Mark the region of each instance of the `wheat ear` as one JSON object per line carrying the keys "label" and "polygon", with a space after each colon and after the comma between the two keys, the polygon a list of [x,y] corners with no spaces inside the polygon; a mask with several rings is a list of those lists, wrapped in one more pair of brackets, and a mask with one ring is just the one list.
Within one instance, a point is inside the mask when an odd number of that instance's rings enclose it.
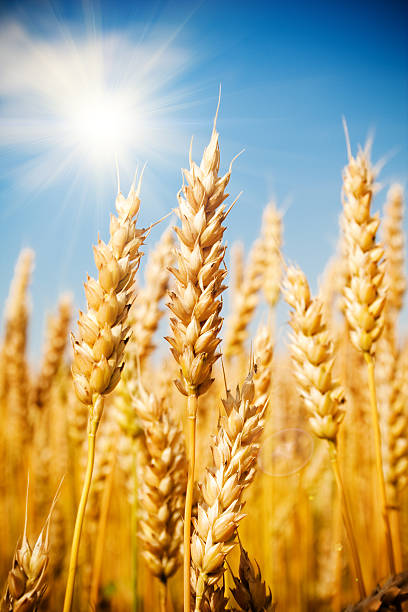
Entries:
{"label": "wheat ear", "polygon": [[271,310],[275,307],[279,299],[282,270],[281,253],[283,228],[282,227],[282,213],[277,210],[275,203],[272,202],[266,206],[263,214],[262,227],[262,231],[264,247],[264,268],[263,272],[262,289],[266,300]]}
{"label": "wheat ear", "polygon": [[398,312],[402,309],[404,296],[406,289],[404,245],[403,217],[404,213],[403,190],[401,185],[397,184],[393,184],[389,190],[387,196],[387,201],[384,207],[384,213],[382,229],[382,236],[385,249],[387,284],[387,309]]}
{"label": "wheat ear", "polygon": [[22,540],[15,553],[12,568],[8,576],[5,593],[2,603],[2,612],[36,612],[47,589],[47,569],[49,562],[49,533],[51,516],[59,493],[59,487],[53,501],[47,518],[34,546],[30,546],[27,535],[28,511],[28,483],[27,485],[24,531]]}
{"label": "wheat ear", "polygon": [[198,506],[198,517],[194,521],[194,530],[192,541],[193,584],[196,594],[195,611],[198,612],[207,586],[213,585],[222,577],[225,558],[235,545],[236,528],[243,517],[243,491],[254,480],[259,446],[258,442],[264,426],[263,416],[266,406],[254,404],[255,388],[251,372],[241,389],[237,388],[235,396],[228,391],[227,396],[223,403],[226,414],[221,417],[218,432],[212,445],[213,466],[207,470],[201,487],[202,499]]}
{"label": "wheat ear", "polygon": [[31,278],[34,260],[34,252],[30,249],[22,249],[16,264],[14,275],[6,305],[5,319],[4,360],[6,380],[6,389],[7,407],[10,413],[11,436],[16,440],[13,446],[16,452],[13,460],[20,461],[25,452],[27,440],[29,436],[28,400],[29,382],[26,359],[27,329],[30,311],[30,306],[27,295],[28,286]]}
{"label": "wheat ear", "polygon": [[136,190],[133,184],[126,199],[119,191],[116,201],[117,216],[111,216],[109,244],[105,244],[100,239],[94,250],[94,256],[99,275],[97,280],[88,277],[85,287],[87,302],[87,314],[80,312],[78,338],[72,337],[74,353],[72,371],[75,390],[79,399],[89,407],[88,452],[87,469],[75,525],[64,606],[64,612],[69,612],[71,607],[81,532],[92,475],[95,451],[95,437],[103,410],[104,396],[110,393],[119,382],[123,365],[124,350],[129,337],[129,328],[127,324],[127,316],[134,298],[134,279],[142,254],[139,250],[144,241],[146,230],[136,228],[136,221],[140,206],[139,196],[141,179]]}
{"label": "wheat ear", "polygon": [[144,362],[154,348],[152,340],[164,312],[160,308],[160,303],[167,293],[169,282],[169,273],[168,269],[173,263],[174,240],[172,231],[168,229],[163,234],[160,240],[148,258],[145,271],[145,285],[140,291],[132,312],[132,336],[127,349],[130,354],[134,354],[139,360],[142,368]]}
{"label": "wheat ear", "polygon": [[258,404],[266,405],[269,399],[270,390],[272,381],[272,365],[274,349],[273,337],[271,329],[269,325],[261,325],[258,329],[254,341],[254,349],[255,365],[254,374],[255,396],[255,403]]}
{"label": "wheat ear", "polygon": [[49,318],[47,329],[47,334],[42,365],[37,379],[33,386],[30,401],[35,410],[40,410],[45,405],[54,379],[62,362],[63,355],[66,347],[68,336],[68,331],[72,314],[72,301],[69,295],[61,296],[58,307],[58,312]]}
{"label": "wheat ear", "polygon": [[215,117],[210,143],[205,150],[199,167],[190,157],[190,170],[183,170],[186,182],[178,196],[179,207],[176,211],[181,221],[181,228],[175,228],[179,242],[179,248],[176,252],[178,267],[171,269],[176,279],[175,289],[169,293],[170,300],[168,305],[174,315],[171,319],[172,336],[167,338],[171,345],[171,351],[180,368],[180,377],[175,383],[180,392],[188,397],[188,442],[189,462],[184,524],[184,611],[190,612],[190,555],[191,511],[194,481],[196,420],[198,397],[207,391],[213,381],[212,374],[213,365],[220,355],[216,350],[220,342],[218,335],[222,325],[221,311],[222,303],[220,296],[225,288],[223,281],[227,272],[220,267],[224,259],[225,249],[222,240],[225,229],[223,225],[227,212],[223,203],[228,196],[225,192],[231,173],[231,165],[225,176],[219,177],[220,155]]}
{"label": "wheat ear", "polygon": [[340,425],[344,418],[343,401],[343,390],[338,382],[334,379],[332,371],[334,364],[333,344],[329,336],[323,316],[323,305],[319,298],[312,299],[306,277],[299,268],[288,267],[284,288],[286,300],[293,309],[290,323],[292,328],[291,345],[292,360],[300,393],[310,414],[309,422],[314,433],[319,437],[328,441],[333,469],[342,503],[344,523],[349,540],[356,577],[361,597],[365,596],[365,588],[357,546],[352,525],[348,503],[337,457],[338,449],[337,437]]}
{"label": "wheat ear", "polygon": [[249,335],[248,328],[253,316],[259,301],[259,292],[261,288],[264,268],[263,254],[264,248],[264,244],[262,240],[258,238],[255,242],[251,250],[246,272],[240,289],[237,293],[234,302],[232,312],[227,321],[225,339],[224,353],[227,359],[229,359],[243,352],[245,342]]}
{"label": "wheat ear", "polygon": [[136,412],[142,424],[144,433],[143,460],[140,466],[139,507],[140,507],[139,534],[142,544],[142,554],[150,570],[162,584],[162,608],[166,610],[167,590],[167,581],[177,570],[182,560],[183,526],[182,520],[185,501],[185,492],[187,477],[187,465],[182,431],[172,418],[164,404],[164,400],[158,398],[152,393],[147,393],[140,383],[139,395],[133,399]]}
{"label": "wheat ear", "polygon": [[384,523],[387,552],[391,573],[396,573],[391,534],[385,481],[383,467],[381,434],[375,386],[375,367],[374,363],[375,345],[384,328],[384,309],[386,297],[383,279],[385,270],[383,247],[376,242],[376,235],[380,222],[378,214],[371,215],[371,204],[374,191],[376,173],[369,160],[369,146],[364,150],[360,150],[354,159],[349,149],[349,161],[343,172],[343,229],[350,279],[349,286],[344,287],[345,311],[350,328],[351,341],[357,349],[363,353],[367,366],[371,410],[375,441],[376,466],[381,498],[381,511]]}

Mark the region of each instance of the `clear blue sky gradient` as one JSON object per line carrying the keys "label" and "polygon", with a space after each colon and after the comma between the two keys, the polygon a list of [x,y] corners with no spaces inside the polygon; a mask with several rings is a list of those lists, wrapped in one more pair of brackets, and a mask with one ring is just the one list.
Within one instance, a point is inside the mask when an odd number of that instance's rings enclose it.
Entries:
{"label": "clear blue sky gradient", "polygon": [[[229,244],[240,238],[248,249],[260,230],[262,209],[273,196],[285,211],[285,257],[301,265],[314,288],[328,258],[333,254],[337,242],[342,168],[347,160],[341,117],[347,118],[353,152],[372,130],[374,135],[373,160],[388,157],[379,179],[384,187],[375,200],[375,209],[382,207],[389,184],[395,180],[408,185],[408,3],[402,2],[263,2],[255,1],[153,2],[0,2],[0,25],[17,23],[36,39],[54,42],[68,34],[74,42],[97,32],[104,36],[114,32],[134,42],[135,49],[164,44],[164,56],[175,51],[179,62],[168,82],[158,83],[155,101],[156,129],[140,149],[135,135],[135,162],[148,160],[142,191],[142,224],[149,224],[174,207],[181,180],[180,168],[187,165],[190,137],[194,135],[194,159],[198,159],[209,137],[221,82],[222,98],[218,122],[222,168],[226,169],[231,158],[243,148],[246,152],[235,162],[230,187],[231,196],[244,192],[229,218],[226,238]],[[0,89],[0,239],[2,244],[0,298],[4,305],[18,252],[27,245],[36,251],[36,264],[31,291],[33,306],[30,355],[37,361],[40,355],[45,314],[54,308],[61,291],[72,290],[77,307],[84,304],[82,284],[87,272],[95,274],[91,245],[96,241],[98,230],[107,239],[109,212],[113,210],[116,185],[114,162],[108,171],[98,173],[85,166],[69,168],[57,177],[32,182],[36,160],[53,153],[47,134],[22,143],[8,141],[6,116],[14,102]],[[26,112],[31,112],[29,98],[17,103],[22,121]],[[122,182],[126,188],[131,180],[130,169],[124,168]],[[158,238],[162,228],[153,230],[146,252]],[[163,129],[180,137],[161,142]],[[128,61],[123,57],[124,76]]]}

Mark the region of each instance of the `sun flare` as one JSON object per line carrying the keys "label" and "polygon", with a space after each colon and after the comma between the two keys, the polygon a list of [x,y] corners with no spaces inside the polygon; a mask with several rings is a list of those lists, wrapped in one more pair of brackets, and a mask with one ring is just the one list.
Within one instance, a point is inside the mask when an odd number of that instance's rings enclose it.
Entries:
{"label": "sun flare", "polygon": [[82,184],[95,171],[99,179],[114,168],[116,156],[125,172],[133,172],[136,161],[156,158],[165,158],[168,151],[174,151],[174,143],[180,141],[181,124],[171,122],[171,115],[178,110],[182,93],[177,89],[176,80],[186,63],[186,53],[160,38],[145,40],[142,45],[129,33],[95,32],[80,36],[64,29],[64,35],[46,40],[16,23],[11,23],[0,28],[0,55],[5,58],[4,69],[0,75],[0,91],[1,95],[0,122],[3,146],[12,146],[31,157],[26,172],[26,184],[33,188],[43,188],[64,175],[69,176],[72,183],[80,176]]}
{"label": "sun flare", "polygon": [[113,154],[123,155],[131,145],[131,141],[136,138],[136,126],[135,113],[131,108],[130,100],[123,94],[101,90],[97,93],[83,95],[75,98],[66,110],[66,123],[67,136],[74,146],[78,146],[82,153],[90,156],[92,162],[101,162],[108,156],[112,157]]}

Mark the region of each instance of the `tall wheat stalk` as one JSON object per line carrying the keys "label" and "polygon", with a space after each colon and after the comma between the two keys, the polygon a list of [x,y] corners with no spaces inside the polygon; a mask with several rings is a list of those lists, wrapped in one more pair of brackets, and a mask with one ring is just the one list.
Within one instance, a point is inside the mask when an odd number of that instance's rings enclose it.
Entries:
{"label": "tall wheat stalk", "polygon": [[178,268],[170,268],[176,279],[175,290],[169,292],[170,301],[168,305],[174,315],[171,319],[172,336],[167,338],[171,345],[171,351],[180,368],[180,377],[175,383],[180,392],[188,398],[187,405],[188,475],[184,522],[184,611],[190,612],[190,578],[191,512],[193,497],[198,398],[207,391],[213,382],[212,367],[220,355],[216,350],[220,342],[218,335],[222,325],[221,311],[222,303],[220,297],[225,288],[223,284],[226,272],[221,266],[224,258],[225,250],[222,240],[225,229],[223,225],[227,212],[223,203],[228,196],[225,192],[231,173],[231,166],[225,176],[219,177],[220,153],[216,128],[216,115],[210,142],[204,152],[200,166],[190,159],[190,170],[183,170],[186,182],[178,196],[179,206],[177,212],[181,222],[181,228],[175,228],[179,242],[179,249],[176,253]]}
{"label": "tall wheat stalk", "polygon": [[375,345],[384,328],[384,309],[386,298],[385,289],[383,281],[385,269],[383,247],[376,242],[376,235],[380,222],[378,214],[371,216],[371,203],[375,187],[375,170],[372,166],[369,157],[369,146],[364,150],[359,150],[357,156],[353,157],[348,143],[348,164],[344,170],[343,183],[343,204],[344,212],[342,220],[349,274],[349,284],[344,289],[346,317],[350,327],[350,335],[352,343],[363,354],[367,367],[371,411],[374,433],[376,465],[381,501],[381,511],[385,529],[386,548],[391,572],[395,574],[395,566],[383,465],[381,431],[377,403],[375,380]]}
{"label": "tall wheat stalk", "polygon": [[344,523],[351,551],[357,583],[361,598],[365,597],[366,593],[359,555],[351,519],[351,515],[338,460],[338,432],[345,415],[342,405],[344,401],[342,388],[334,378],[332,372],[334,364],[333,344],[328,334],[323,315],[323,304],[318,298],[312,299],[307,279],[299,268],[290,267],[287,272],[285,283],[285,298],[293,309],[290,322],[293,332],[291,338],[292,357],[299,389],[310,414],[309,421],[313,431],[318,437],[328,441],[331,461],[338,489],[342,502]]}
{"label": "tall wheat stalk", "polygon": [[75,524],[64,604],[64,612],[69,612],[71,608],[80,541],[86,506],[91,483],[95,454],[95,440],[104,405],[104,397],[114,389],[120,380],[123,363],[123,353],[129,337],[129,329],[126,324],[127,315],[134,298],[134,279],[142,254],[139,250],[144,240],[145,230],[136,229],[136,221],[140,205],[140,178],[137,190],[132,183],[127,199],[119,192],[116,201],[117,217],[111,216],[109,244],[105,244],[100,240],[94,250],[95,262],[99,272],[98,280],[88,278],[85,288],[88,309],[86,314],[80,312],[78,339],[73,336],[74,359],[72,369],[75,390],[79,399],[89,407],[87,467]]}

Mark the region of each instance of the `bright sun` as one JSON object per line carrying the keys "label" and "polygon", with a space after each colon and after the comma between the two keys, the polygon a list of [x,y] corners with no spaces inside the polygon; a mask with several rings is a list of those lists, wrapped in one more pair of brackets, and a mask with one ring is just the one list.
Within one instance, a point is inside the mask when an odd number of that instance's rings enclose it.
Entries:
{"label": "bright sun", "polygon": [[30,155],[29,168],[31,184],[36,188],[42,187],[63,176],[80,177],[84,185],[86,176],[92,176],[91,170],[97,170],[99,185],[102,174],[115,170],[115,156],[125,172],[132,173],[137,160],[158,158],[167,160],[177,142],[182,142],[183,124],[173,121],[174,113],[179,113],[185,95],[175,86],[185,64],[186,53],[172,47],[167,39],[147,40],[142,44],[129,32],[88,32],[76,34],[62,28],[63,36],[41,38],[19,27],[10,29],[8,38],[5,69],[0,76],[0,117],[3,145],[20,147]]}
{"label": "bright sun", "polygon": [[66,109],[67,129],[73,144],[79,147],[84,156],[91,156],[91,162],[101,162],[113,154],[123,154],[131,143],[131,138],[135,138],[135,119],[130,107],[130,102],[125,95],[101,90],[94,94],[87,94],[71,102],[71,108]]}

